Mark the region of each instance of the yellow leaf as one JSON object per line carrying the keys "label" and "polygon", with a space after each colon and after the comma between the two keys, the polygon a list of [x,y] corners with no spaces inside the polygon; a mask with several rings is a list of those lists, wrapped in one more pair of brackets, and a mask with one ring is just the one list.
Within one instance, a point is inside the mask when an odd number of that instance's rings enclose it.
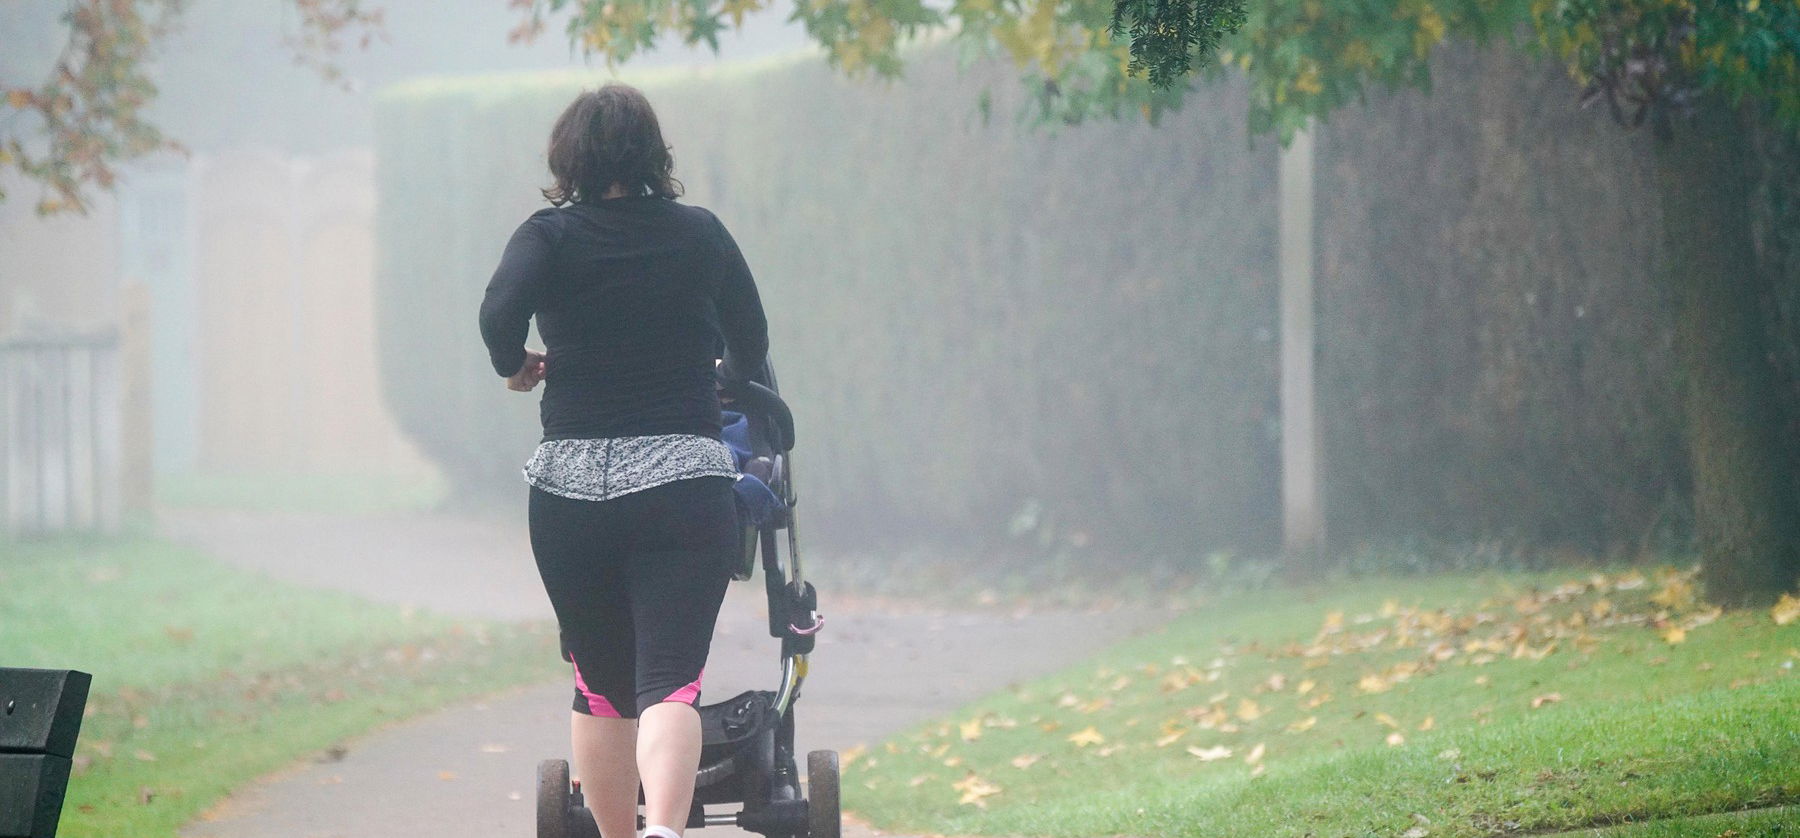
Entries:
{"label": "yellow leaf", "polygon": [[1783,594],[1779,600],[1771,609],[1771,617],[1777,626],[1785,626],[1800,620],[1800,598],[1791,594]]}
{"label": "yellow leaf", "polygon": [[1315,726],[1317,719],[1316,715],[1307,717],[1307,718],[1294,722],[1287,726],[1287,730],[1294,733],[1303,732],[1308,730]]}
{"label": "yellow leaf", "polygon": [[860,743],[842,752],[840,756],[840,768],[849,766],[865,756],[868,751],[867,745]]}
{"label": "yellow leaf", "polygon": [[1228,747],[1220,745],[1205,749],[1195,746],[1190,746],[1185,750],[1205,763],[1229,758],[1232,754],[1232,750]]}
{"label": "yellow leaf", "polygon": [[1427,716],[1420,724],[1418,729],[1421,731],[1427,731],[1432,730],[1435,726],[1435,716]]}
{"label": "yellow leaf", "polygon": [[1390,684],[1378,674],[1370,674],[1362,677],[1358,683],[1358,688],[1366,693],[1377,693],[1384,692],[1391,688]]}
{"label": "yellow leaf", "polygon": [[1405,737],[1400,733],[1396,731],[1391,733],[1387,736],[1385,741],[1388,746],[1399,746],[1405,744]]}
{"label": "yellow leaf", "polygon": [[1326,614],[1320,630],[1320,634],[1330,634],[1340,632],[1344,625],[1344,615],[1342,611],[1333,611]]}
{"label": "yellow leaf", "polygon": [[1155,745],[1160,748],[1169,746],[1184,736],[1186,732],[1185,730],[1179,730],[1162,736],[1155,740]]}
{"label": "yellow leaf", "polygon": [[1553,692],[1534,697],[1531,701],[1531,709],[1537,709],[1561,701],[1563,697],[1557,692]]}
{"label": "yellow leaf", "polygon": [[959,733],[962,741],[969,742],[975,741],[979,739],[981,735],[981,719],[978,717],[959,724]]}
{"label": "yellow leaf", "polygon": [[1083,730],[1071,735],[1066,739],[1080,747],[1085,747],[1105,742],[1105,737],[1097,731],[1096,727],[1090,726]]}
{"label": "yellow leaf", "polygon": [[1246,698],[1241,700],[1236,712],[1239,719],[1246,722],[1254,721],[1266,712],[1255,701]]}
{"label": "yellow leaf", "polygon": [[1245,757],[1245,763],[1254,765],[1262,761],[1266,750],[1264,743],[1257,743]]}
{"label": "yellow leaf", "polygon": [[1316,686],[1316,682],[1310,679],[1304,679],[1296,687],[1296,693],[1302,695],[1310,693]]}
{"label": "yellow leaf", "polygon": [[1399,728],[1399,723],[1395,718],[1384,712],[1379,712],[1374,715],[1375,720],[1382,725],[1392,728]]}
{"label": "yellow leaf", "polygon": [[1676,609],[1685,607],[1693,602],[1695,594],[1694,586],[1689,575],[1683,574],[1672,574],[1664,579],[1662,588],[1650,597],[1651,602],[1665,608]]}
{"label": "yellow leaf", "polygon": [[987,781],[972,773],[963,779],[952,784],[955,790],[962,792],[959,804],[964,805],[975,805],[981,808],[985,808],[985,798],[999,793],[1003,790],[998,786]]}
{"label": "yellow leaf", "polygon": [[1671,645],[1681,644],[1686,641],[1686,629],[1678,625],[1672,625],[1662,631],[1661,636],[1664,641]]}
{"label": "yellow leaf", "polygon": [[1022,770],[1028,768],[1041,758],[1040,755],[1032,754],[1021,754],[1011,759],[1010,764],[1014,767]]}

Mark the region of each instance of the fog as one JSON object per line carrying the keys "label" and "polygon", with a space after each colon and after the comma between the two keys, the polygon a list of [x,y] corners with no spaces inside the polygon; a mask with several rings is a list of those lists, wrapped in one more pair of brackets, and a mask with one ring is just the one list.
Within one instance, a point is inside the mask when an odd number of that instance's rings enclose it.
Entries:
{"label": "fog", "polygon": [[[1714,812],[1745,828],[1792,819],[1795,691],[1800,450],[1800,145],[1759,110],[1663,140],[1590,106],[1564,66],[1516,46],[1449,39],[1432,4],[1401,4],[1431,84],[1369,91],[1283,144],[1259,122],[1271,101],[1320,83],[1315,67],[1271,93],[1242,59],[1194,80],[1177,109],[1043,119],[1045,96],[1075,97],[948,34],[906,44],[899,78],[854,77],[833,67],[783,3],[750,15],[713,50],[671,39],[612,69],[570,47],[559,16],[531,43],[509,44],[519,2],[383,0],[379,36],[330,57],[337,79],[295,58],[298,0],[193,0],[154,50],[144,116],[180,147],[121,162],[112,187],[88,186],[86,212],[38,213],[46,188],[0,148],[0,823],[22,810],[72,836],[577,835],[566,756],[631,703],[698,703],[707,737],[692,824],[837,838],[841,755],[846,834],[1539,834]],[[686,434],[625,443],[705,473],[699,481],[611,468],[545,443],[540,400],[559,377],[496,376],[476,318],[509,239],[544,208],[550,126],[578,94],[620,79],[654,105],[686,202],[713,212],[743,257],[767,316],[772,386],[795,419],[790,449],[774,409],[741,383],[723,397],[748,416],[737,450]],[[0,0],[0,113],[0,144],[37,153],[47,142],[28,97],[67,48],[66,1]],[[674,544],[733,529],[738,546],[652,549],[558,508],[620,510],[640,501]],[[604,501],[521,473],[564,455],[562,480],[666,480]],[[718,487],[717,519],[647,504]],[[576,755],[575,776],[629,778],[627,738],[605,772]],[[62,732],[22,748],[13,708]],[[657,700],[640,654],[687,684]],[[712,230],[686,257],[736,261]],[[733,575],[705,651],[721,560]],[[561,583],[590,599],[552,610]]]}

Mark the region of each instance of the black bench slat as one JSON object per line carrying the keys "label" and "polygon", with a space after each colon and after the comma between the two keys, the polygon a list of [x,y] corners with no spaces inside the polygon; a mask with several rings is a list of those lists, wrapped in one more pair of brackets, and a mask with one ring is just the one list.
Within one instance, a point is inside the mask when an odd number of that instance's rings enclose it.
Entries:
{"label": "black bench slat", "polygon": [[72,765],[70,758],[41,754],[0,754],[0,838],[51,838],[55,836]]}
{"label": "black bench slat", "polygon": [[73,757],[92,677],[80,671],[0,668],[0,754],[47,754],[67,758]]}

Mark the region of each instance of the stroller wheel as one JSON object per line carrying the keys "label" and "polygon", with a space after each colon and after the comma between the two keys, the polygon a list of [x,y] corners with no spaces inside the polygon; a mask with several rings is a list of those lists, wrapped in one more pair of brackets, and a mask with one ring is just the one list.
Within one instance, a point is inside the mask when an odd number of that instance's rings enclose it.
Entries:
{"label": "stroller wheel", "polygon": [[537,799],[537,838],[569,838],[570,804],[570,770],[567,761],[554,759],[541,761],[538,770]]}
{"label": "stroller wheel", "polygon": [[839,791],[840,783],[839,759],[837,752],[830,750],[816,750],[808,754],[807,790],[809,838],[840,838],[841,821]]}

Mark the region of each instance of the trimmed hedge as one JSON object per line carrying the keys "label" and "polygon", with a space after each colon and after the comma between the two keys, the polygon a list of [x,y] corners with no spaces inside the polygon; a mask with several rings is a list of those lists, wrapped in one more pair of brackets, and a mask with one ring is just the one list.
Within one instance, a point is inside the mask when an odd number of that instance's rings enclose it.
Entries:
{"label": "trimmed hedge", "polygon": [[[808,56],[716,72],[627,76],[655,101],[692,201],[714,208],[741,242],[765,295],[782,383],[800,418],[800,483],[811,533],[937,540],[1014,532],[1066,547],[1095,543],[1138,550],[1273,549],[1278,539],[1274,143],[1246,140],[1243,93],[1234,83],[1207,86],[1157,128],[1126,122],[1042,131],[1013,122],[1014,69],[980,65],[960,75],[947,55],[923,54],[900,85],[845,81]],[[1402,93],[1345,114],[1320,131],[1320,366],[1329,525],[1339,546],[1424,536],[1619,550],[1685,533],[1685,475],[1669,375],[1667,305],[1646,290],[1655,254],[1654,203],[1633,138],[1569,106],[1575,94],[1554,68],[1499,53],[1465,52],[1440,61],[1436,97]],[[511,229],[538,205],[547,127],[573,94],[600,77],[557,74],[415,81],[384,91],[378,107],[383,362],[393,405],[403,424],[466,492],[513,492],[537,430],[530,402],[492,380],[473,323],[482,288]],[[996,93],[991,125],[974,110],[983,89]]]}

